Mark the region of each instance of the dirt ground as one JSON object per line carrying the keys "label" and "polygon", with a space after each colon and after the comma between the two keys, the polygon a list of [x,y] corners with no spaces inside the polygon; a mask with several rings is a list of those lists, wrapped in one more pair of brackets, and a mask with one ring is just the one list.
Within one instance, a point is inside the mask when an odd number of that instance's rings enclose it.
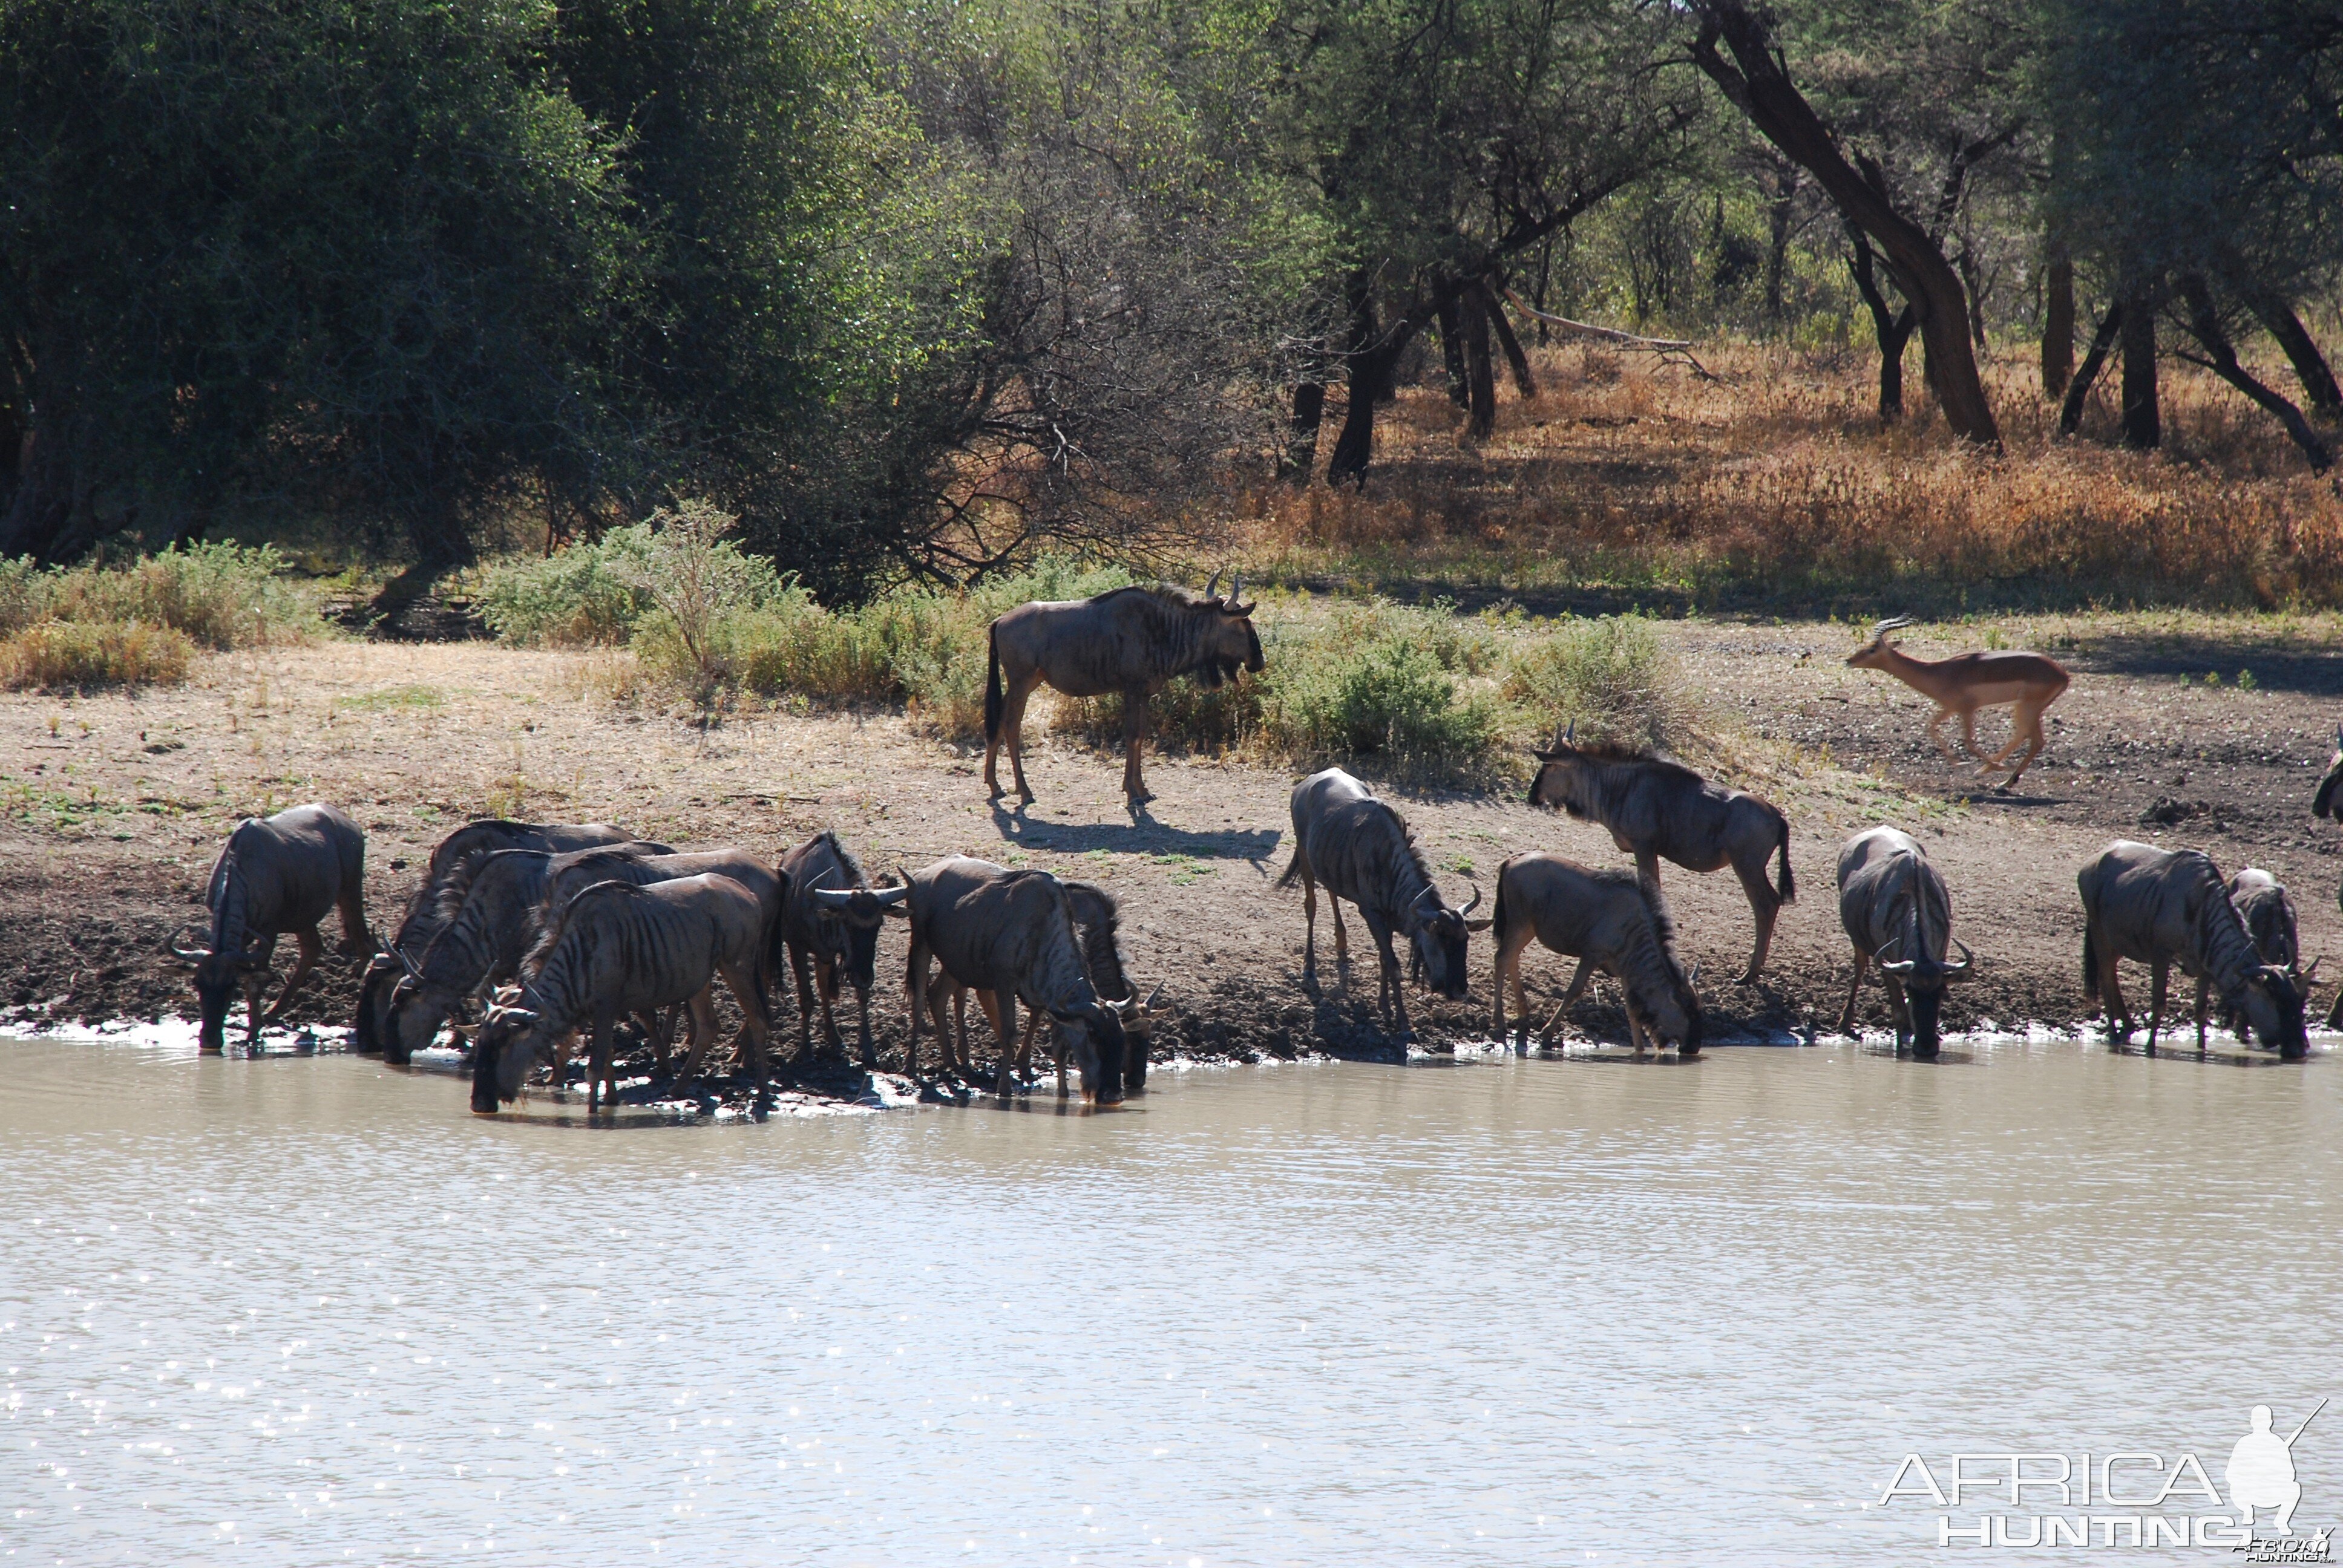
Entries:
{"label": "dirt ground", "polygon": [[[1142,985],[1162,981],[1182,1049],[1203,1055],[1383,1052],[1369,965],[1351,993],[1302,994],[1301,896],[1272,886],[1290,851],[1287,774],[1214,760],[1150,759],[1155,803],[1136,824],[1122,810],[1116,759],[1036,735],[1027,751],[1039,803],[1020,816],[986,802],[976,753],[921,734],[904,718],[759,713],[710,727],[609,699],[591,655],[355,642],[211,657],[187,687],[135,696],[0,698],[0,1027],[191,1011],[193,996],[161,950],[173,931],[202,922],[202,884],[222,837],[240,817],[317,799],[348,808],[369,830],[368,902],[377,933],[391,930],[434,841],[474,815],[610,821],[682,846],[732,842],[773,854],[824,825],[838,828],[874,873],[959,851],[1102,881],[1122,900],[1127,943]],[[2205,848],[2225,869],[2264,865],[2294,888],[2308,954],[2343,952],[2335,826],[2312,819],[2308,806],[2343,709],[2343,622],[2167,616],[2061,618],[1947,628],[1961,643],[1915,634],[1912,651],[1936,656],[1993,636],[2056,652],[2077,678],[2051,716],[2052,749],[2013,795],[1977,794],[1974,770],[1947,769],[1921,736],[1928,705],[1884,676],[1844,668],[1851,633],[1835,625],[1686,622],[1669,630],[1692,682],[1775,764],[1746,782],[1791,813],[1799,900],[1785,911],[1764,981],[1734,985],[1751,940],[1751,916],[1730,875],[1663,874],[1715,1035],[1781,1036],[1835,1021],[1850,972],[1833,888],[1835,849],[1854,830],[1889,819],[1920,834],[1952,887],[1956,930],[1978,953],[1978,978],[1947,1003],[1949,1028],[2080,1022],[2078,862],[2117,836]],[[1513,852],[1549,849],[1600,866],[1625,863],[1603,832],[1500,796],[1392,791],[1456,901]],[[1476,943],[1471,1000],[1410,1003],[1429,1042],[1488,1035],[1486,949]],[[292,1019],[347,1022],[358,965],[328,956]],[[875,1015],[884,1061],[901,1060],[900,928],[888,930]],[[1603,990],[1572,1020],[1587,1035],[1624,1039],[1615,991]],[[1532,998],[1559,994],[1569,966],[1533,953]],[[1875,983],[1862,1014],[1876,1029],[1886,1016]]]}

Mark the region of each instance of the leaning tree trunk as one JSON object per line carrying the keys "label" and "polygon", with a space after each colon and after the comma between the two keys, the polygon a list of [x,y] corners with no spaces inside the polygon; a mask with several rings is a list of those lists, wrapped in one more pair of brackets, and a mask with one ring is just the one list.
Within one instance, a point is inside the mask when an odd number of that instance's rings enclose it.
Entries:
{"label": "leaning tree trunk", "polygon": [[2343,393],[2326,358],[2291,306],[2283,298],[2266,289],[2243,290],[2242,297],[2288,358],[2313,409],[2326,415],[2343,414]]}
{"label": "leaning tree trunk", "polygon": [[1859,229],[1851,233],[1854,245],[1849,265],[1859,294],[1871,316],[1880,353],[1878,413],[1883,426],[1899,421],[1903,413],[1903,363],[1906,347],[1916,320],[1913,307],[1907,302],[1900,312],[1892,311],[1877,283],[1871,247]]}
{"label": "leaning tree trunk", "polygon": [[1321,381],[1303,381],[1293,388],[1289,437],[1282,460],[1282,471],[1293,482],[1306,486],[1312,475],[1327,388]]}
{"label": "leaning tree trunk", "polygon": [[2072,261],[2062,244],[2054,244],[2045,276],[2045,311],[2041,349],[2041,363],[2045,397],[2056,399],[2063,395],[2073,376],[2075,315],[2074,272]]}
{"label": "leaning tree trunk", "polygon": [[2149,450],[2160,446],[2160,412],[2157,382],[2155,297],[2147,287],[2137,287],[2126,300],[2119,332],[2122,349],[2122,431],[2125,445],[2135,449]]}
{"label": "leaning tree trunk", "polygon": [[1483,301],[1487,318],[1505,358],[1519,397],[1524,401],[1535,400],[1538,390],[1522,344],[1512,327],[1500,297],[1485,285],[1481,285]]}
{"label": "leaning tree trunk", "polygon": [[2124,312],[2120,298],[2112,303],[2097,330],[2082,365],[2064,394],[2058,425],[2059,435],[2071,436],[2078,429],[2087,397],[2110,353],[2121,328]]}
{"label": "leaning tree trunk", "polygon": [[1476,286],[1467,285],[1459,292],[1458,306],[1463,318],[1469,416],[1467,438],[1475,442],[1486,440],[1494,433],[1496,408],[1489,310],[1485,295]]}
{"label": "leaning tree trunk", "polygon": [[[1692,50],[1694,60],[1767,139],[1815,176],[1845,214],[1880,246],[1885,264],[1917,316],[1933,383],[1949,425],[1959,436],[1982,445],[1997,447],[2001,440],[1970,342],[1966,294],[1958,276],[1925,229],[1900,212],[1850,164],[1829,130],[1785,73],[1767,25],[1741,0],[1690,0],[1703,25]],[[1735,59],[1728,65],[1715,48],[1721,38]]]}
{"label": "leaning tree trunk", "polygon": [[1422,324],[1414,317],[1403,316],[1386,331],[1380,328],[1364,275],[1358,276],[1352,286],[1352,326],[1349,348],[1345,356],[1350,401],[1329,462],[1326,477],[1331,485],[1347,478],[1363,484],[1365,471],[1373,460],[1375,407],[1390,394],[1396,363]]}
{"label": "leaning tree trunk", "polygon": [[2189,307],[2189,327],[2209,357],[2201,362],[2261,407],[2278,418],[2305,455],[2313,471],[2323,473],[2332,466],[2332,453],[2294,403],[2247,372],[2239,362],[2215,307],[2209,286],[2200,275],[2182,279],[2182,292]]}
{"label": "leaning tree trunk", "polygon": [[1470,408],[1470,392],[1463,309],[1457,297],[1452,294],[1438,304],[1435,314],[1442,343],[1443,362],[1447,376],[1449,395],[1456,407]]}

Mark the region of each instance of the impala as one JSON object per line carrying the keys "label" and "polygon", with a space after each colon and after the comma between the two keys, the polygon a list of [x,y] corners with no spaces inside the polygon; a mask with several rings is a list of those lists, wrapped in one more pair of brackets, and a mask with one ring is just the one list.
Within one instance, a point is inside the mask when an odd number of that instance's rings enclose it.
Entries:
{"label": "impala", "polygon": [[[1938,705],[1927,727],[1927,735],[1950,763],[1959,761],[1939,733],[1946,719],[1956,714],[1962,721],[1965,749],[1980,763],[1979,773],[2003,764],[2023,741],[2028,748],[2001,789],[2011,789],[2046,743],[2040,716],[2069,687],[2070,676],[2056,661],[2036,653],[2007,651],[1973,652],[1935,661],[1915,658],[1888,640],[1890,633],[1912,625],[1909,616],[1878,622],[1869,641],[1845,660],[1850,666],[1885,671]],[[1978,709],[2014,703],[2011,739],[2002,751],[1989,758],[1976,748],[1974,719]]]}

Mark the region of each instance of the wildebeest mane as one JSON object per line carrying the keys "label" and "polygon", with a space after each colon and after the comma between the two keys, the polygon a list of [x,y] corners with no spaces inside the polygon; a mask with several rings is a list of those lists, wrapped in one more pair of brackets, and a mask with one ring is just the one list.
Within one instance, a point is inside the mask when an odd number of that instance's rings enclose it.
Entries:
{"label": "wildebeest mane", "polygon": [[518,972],[525,980],[530,980],[539,974],[564,934],[575,911],[588,900],[598,896],[638,898],[644,896],[641,889],[633,883],[612,879],[591,884],[572,896],[522,960]]}
{"label": "wildebeest mane", "polygon": [[869,885],[869,879],[862,866],[839,836],[834,828],[823,828],[815,836],[816,841],[826,841],[847,881],[848,888],[861,888]]}
{"label": "wildebeest mane", "polygon": [[1097,597],[1091,603],[1126,602],[1140,607],[1148,624],[1149,643],[1166,656],[1166,678],[1196,674],[1214,688],[1234,676],[1237,664],[1207,650],[1200,635],[1202,621],[1199,611],[1223,609],[1223,602],[1172,584],[1159,583],[1125,587]]}
{"label": "wildebeest mane", "polygon": [[1613,741],[1600,741],[1573,747],[1581,756],[1590,760],[1610,764],[1639,765],[1682,775],[1697,782],[1706,781],[1698,772],[1676,759],[1648,749],[1634,747]]}

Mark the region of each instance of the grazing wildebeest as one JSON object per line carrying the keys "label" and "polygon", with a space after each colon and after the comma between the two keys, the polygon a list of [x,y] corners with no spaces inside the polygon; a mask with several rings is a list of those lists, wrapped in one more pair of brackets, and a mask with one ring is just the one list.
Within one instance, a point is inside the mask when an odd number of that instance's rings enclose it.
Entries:
{"label": "grazing wildebeest", "polygon": [[[1764,968],[1779,909],[1795,900],[1795,884],[1787,851],[1789,831],[1785,815],[1775,806],[1745,792],[1712,784],[1696,772],[1672,760],[1610,746],[1574,747],[1574,726],[1557,739],[1552,750],[1532,752],[1542,765],[1530,789],[1529,804],[1564,809],[1571,816],[1607,828],[1619,849],[1634,855],[1639,873],[1657,889],[1659,858],[1704,874],[1731,865],[1754,911],[1756,940],[1741,983],[1754,983]],[[1779,887],[1767,884],[1765,863],[1779,851]]]}
{"label": "grazing wildebeest", "polygon": [[[207,948],[169,944],[172,955],[191,968],[200,1007],[200,1049],[207,1053],[224,1051],[225,1019],[235,991],[241,985],[247,1005],[247,1048],[256,1047],[261,1027],[282,1014],[323,951],[317,925],[329,910],[338,911],[344,934],[337,950],[347,957],[372,953],[375,947],[363,906],[365,832],[352,818],[329,805],[311,804],[289,809],[267,819],[246,819],[231,833],[210,872],[206,900],[212,915]],[[287,932],[297,936],[298,960],[273,1007],[263,1016],[258,1004],[277,939]]]}
{"label": "grazing wildebeest", "polygon": [[542,1058],[553,1059],[570,1032],[590,1027],[589,1111],[617,1101],[612,1034],[618,1018],[681,1004],[689,1009],[690,1046],[684,1078],[695,1077],[716,1030],[711,980],[720,973],[747,1018],[753,1074],[759,1085],[766,1081],[768,1016],[759,973],[765,953],[767,914],[752,891],[729,878],[705,874],[641,886],[616,879],[594,884],[574,897],[524,965],[518,998],[492,1004],[479,1032],[475,1055],[471,1109],[487,1115],[516,1097],[529,1070]]}
{"label": "grazing wildebeest", "polygon": [[[1972,977],[1974,954],[1949,935],[1949,901],[1945,884],[1917,841],[1895,828],[1883,825],[1853,837],[1841,849],[1837,869],[1842,925],[1855,950],[1854,973],[1838,1030],[1852,1033],[1857,999],[1868,964],[1877,962],[1890,1001],[1899,1049],[1908,1048],[1920,1059],[1937,1056],[1940,1044],[1939,1019],[1945,984]],[[1959,946],[1963,956],[1957,964],[1947,961],[1947,945]]]}
{"label": "grazing wildebeest", "polygon": [[[2226,1004],[2242,1013],[2257,1040],[2291,1060],[2307,1053],[2303,994],[2286,969],[2263,961],[2217,869],[2206,854],[2193,849],[2167,850],[2119,839],[2083,867],[2077,879],[2087,920],[2083,965],[2086,997],[2096,1005],[2104,999],[2110,1039],[2127,1039],[2134,1022],[2118,984],[2117,962],[2123,958],[2149,964],[2152,971],[2150,1050],[2158,1037],[2170,967],[2177,962],[2188,976],[2209,980]],[[2207,1019],[2201,1000],[2196,1017],[2198,1050],[2204,1049]]]}
{"label": "grazing wildebeest", "polygon": [[[1870,639],[1845,661],[1847,665],[1890,674],[1938,705],[1926,729],[1947,762],[1958,761],[1939,733],[1946,719],[1957,714],[1962,721],[1964,748],[1980,765],[1979,773],[2001,765],[2021,743],[2028,748],[2010,777],[1996,788],[2006,791],[2014,786],[2046,744],[2041,713],[2067,689],[2071,678],[2054,659],[2033,652],[1981,650],[1930,662],[1906,654],[1889,639],[1891,634],[1913,624],[1908,616],[1878,622]],[[2011,739],[2002,751],[1989,758],[1977,749],[1974,725],[1978,708],[2014,704]]]}
{"label": "grazing wildebeest", "polygon": [[1459,1000],[1467,993],[1466,949],[1469,932],[1486,929],[1492,921],[1468,919],[1482,899],[1478,888],[1462,910],[1445,906],[1403,818],[1357,779],[1340,769],[1328,769],[1298,783],[1290,800],[1295,840],[1293,856],[1277,886],[1301,881],[1305,890],[1305,982],[1315,983],[1314,933],[1318,887],[1324,885],[1335,930],[1338,973],[1347,982],[1347,936],[1339,910],[1342,898],[1356,905],[1380,953],[1379,1015],[1394,1020],[1400,1039],[1412,1039],[1393,934],[1405,934],[1427,988],[1438,995]]}
{"label": "grazing wildebeest", "polygon": [[1078,699],[1121,693],[1126,760],[1123,788],[1132,807],[1151,798],[1142,787],[1141,757],[1149,699],[1172,678],[1193,674],[1213,688],[1234,677],[1240,668],[1257,672],[1264,668],[1264,654],[1250,617],[1254,606],[1240,601],[1241,578],[1225,600],[1216,597],[1217,573],[1203,597],[1170,586],[1131,586],[1081,601],[1032,601],[1001,615],[990,626],[984,720],[987,743],[984,779],[991,799],[1004,794],[997,778],[997,756],[1005,739],[1018,796],[1026,803],[1035,799],[1022,771],[1021,726],[1027,701],[1039,683]]}
{"label": "grazing wildebeest", "polygon": [[527,824],[500,819],[486,819],[467,824],[447,835],[434,848],[423,877],[388,946],[373,960],[363,978],[351,1042],[361,1054],[381,1050],[392,990],[437,935],[441,918],[440,892],[447,879],[492,851],[515,849],[555,852],[629,840],[627,830],[603,824]]}
{"label": "grazing wildebeest", "polygon": [[[1111,892],[1095,883],[1061,879],[1094,992],[1122,1019],[1126,1040],[1124,1082],[1126,1096],[1143,1093],[1154,1021],[1161,989],[1160,984],[1141,1001],[1132,985],[1120,941],[1120,907]],[[1032,1051],[1041,1024],[1041,1014],[1029,1011],[1016,1061],[1017,1071],[1031,1081]],[[965,1065],[967,1047],[964,1016],[965,987],[950,987],[960,1061]],[[1058,1098],[1069,1097],[1063,1034],[1055,1030]]]}
{"label": "grazing wildebeest", "polygon": [[[2306,967],[2300,964],[2297,912],[2288,890],[2269,871],[2248,867],[2233,875],[2227,887],[2262,961],[2286,970],[2307,1001],[2319,960]],[[2221,1015],[2222,1025],[2234,1029],[2237,1018],[2224,1004]],[[2206,1007],[2206,981],[2198,980],[2198,1010]],[[2338,996],[2336,1007],[2343,1010],[2343,996]]]}
{"label": "grazing wildebeest", "polygon": [[874,890],[865,871],[833,829],[825,829],[784,855],[779,864],[791,890],[780,928],[799,1000],[800,1060],[811,1051],[811,1019],[818,998],[827,1044],[835,1050],[843,1044],[833,1013],[841,980],[853,987],[858,998],[861,1061],[866,1068],[875,1063],[870,1023],[870,994],[875,987],[875,950],[878,933],[886,917],[905,918],[906,885]]}
{"label": "grazing wildebeest", "polygon": [[[1097,996],[1063,885],[1047,872],[1009,869],[965,857],[950,857],[910,875],[910,943],[905,980],[912,1028],[906,1070],[917,1075],[917,1040],[922,1017],[955,985],[974,990],[1000,1043],[996,1091],[1006,1099],[1015,1086],[1016,1004],[1050,1016],[1075,1061],[1086,1097],[1103,1106],[1123,1101],[1128,1045],[1121,1012]],[[945,979],[930,988],[930,961],[940,964]],[[940,1010],[933,1020],[940,1040],[945,1031]]]}
{"label": "grazing wildebeest", "polygon": [[1526,1050],[1531,1022],[1520,971],[1523,954],[1533,939],[1556,953],[1581,959],[1567,991],[1540,1033],[1548,1036],[1565,1010],[1575,1004],[1597,970],[1614,977],[1621,985],[1634,1047],[1675,1045],[1683,1057],[1696,1054],[1701,1049],[1703,1017],[1696,994],[1674,950],[1674,927],[1656,890],[1623,869],[1594,870],[1551,853],[1526,853],[1509,858],[1499,868],[1493,917],[1495,948],[1493,1027],[1502,1041],[1507,1031],[1505,1000],[1509,983],[1519,1016],[1519,1044]]}

